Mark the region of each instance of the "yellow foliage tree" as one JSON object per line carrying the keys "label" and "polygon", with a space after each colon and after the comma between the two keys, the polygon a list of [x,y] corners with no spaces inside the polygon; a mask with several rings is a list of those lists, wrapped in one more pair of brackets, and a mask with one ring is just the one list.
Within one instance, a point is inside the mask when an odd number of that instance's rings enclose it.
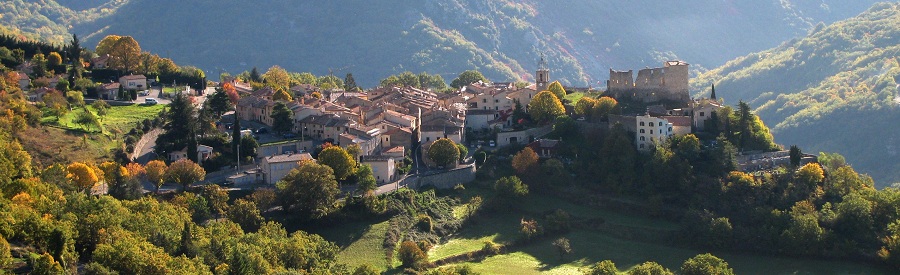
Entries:
{"label": "yellow foliage tree", "polygon": [[281,89],[277,89],[277,91],[273,94],[272,99],[278,101],[292,101],[292,96],[288,93],[285,91]]}
{"label": "yellow foliage tree", "polygon": [[154,160],[149,162],[144,168],[146,177],[156,188],[156,192],[158,192],[159,188],[163,185],[165,174],[168,168],[165,162],[158,160]]}
{"label": "yellow foliage tree", "polygon": [[97,171],[90,166],[84,163],[79,162],[75,162],[66,167],[68,173],[66,177],[77,187],[82,189],[88,192],[99,180]]}
{"label": "yellow foliage tree", "polygon": [[514,156],[511,163],[513,167],[519,175],[523,175],[537,167],[538,161],[538,156],[530,147],[526,147]]}

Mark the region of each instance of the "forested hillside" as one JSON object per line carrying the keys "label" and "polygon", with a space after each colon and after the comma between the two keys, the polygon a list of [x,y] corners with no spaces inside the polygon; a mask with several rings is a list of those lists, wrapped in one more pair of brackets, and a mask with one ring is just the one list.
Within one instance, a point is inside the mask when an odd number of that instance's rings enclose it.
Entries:
{"label": "forested hillside", "polygon": [[546,53],[553,77],[568,85],[597,85],[607,79],[608,68],[633,69],[660,65],[661,60],[679,58],[693,64],[694,68],[713,67],[739,55],[772,47],[785,40],[804,34],[819,21],[833,22],[859,13],[875,1],[731,1],[699,0],[672,2],[646,1],[598,1],[576,0],[563,3],[530,0],[520,1],[453,0],[441,1],[334,1],[323,3],[310,3],[291,1],[246,1],[98,0],[84,1],[62,0],[14,0],[0,3],[0,24],[7,24],[59,44],[69,37],[67,30],[86,38],[85,45],[93,46],[107,34],[129,35],[140,41],[145,49],[205,69],[212,76],[226,70],[232,74],[255,67],[265,68],[278,64],[291,71],[309,71],[322,76],[332,70],[340,76],[351,71],[362,86],[373,86],[384,77],[404,71],[438,73],[449,79],[467,69],[479,69],[490,79],[498,81],[529,80],[541,52]]}
{"label": "forested hillside", "polygon": [[764,120],[770,123],[778,140],[785,145],[796,144],[811,154],[819,151],[840,152],[861,171],[874,177],[880,187],[900,181],[900,164],[896,160],[900,147],[899,130],[896,126],[900,115],[897,96],[900,67],[897,57],[900,53],[900,4],[878,4],[856,17],[827,26],[819,25],[805,38],[789,41],[775,48],[741,57],[698,77],[692,84],[706,95],[711,84],[715,84],[718,96],[732,104],[742,100],[750,103]]}

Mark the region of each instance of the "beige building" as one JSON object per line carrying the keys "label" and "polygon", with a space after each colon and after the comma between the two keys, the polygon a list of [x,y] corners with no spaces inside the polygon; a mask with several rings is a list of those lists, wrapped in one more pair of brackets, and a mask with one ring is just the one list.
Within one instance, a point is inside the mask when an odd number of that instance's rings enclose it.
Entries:
{"label": "beige building", "polygon": [[361,164],[369,165],[372,169],[373,175],[378,183],[382,184],[392,182],[397,178],[396,173],[396,168],[394,158],[390,156],[378,155],[372,155],[368,156],[361,156],[360,159]]}
{"label": "beige building", "polygon": [[314,161],[314,160],[309,153],[300,153],[298,154],[289,154],[275,155],[262,158],[260,162],[260,169],[263,174],[263,181],[267,184],[274,184],[283,178],[293,169],[299,167],[301,161]]}
{"label": "beige building", "polygon": [[129,75],[127,76],[123,76],[119,78],[120,85],[127,90],[143,90],[148,89],[147,78],[143,75]]}
{"label": "beige building", "polygon": [[651,117],[653,116],[645,115],[636,117],[636,128],[637,132],[635,138],[635,143],[639,151],[647,151],[654,147],[655,145],[665,141],[668,138],[673,135],[673,125],[663,118]]}

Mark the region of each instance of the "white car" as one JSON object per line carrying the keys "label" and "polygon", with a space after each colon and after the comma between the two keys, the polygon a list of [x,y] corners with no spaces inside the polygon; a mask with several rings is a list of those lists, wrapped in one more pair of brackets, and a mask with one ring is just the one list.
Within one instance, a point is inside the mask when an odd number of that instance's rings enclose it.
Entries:
{"label": "white car", "polygon": [[145,103],[149,105],[154,105],[158,103],[158,101],[154,98],[145,98]]}

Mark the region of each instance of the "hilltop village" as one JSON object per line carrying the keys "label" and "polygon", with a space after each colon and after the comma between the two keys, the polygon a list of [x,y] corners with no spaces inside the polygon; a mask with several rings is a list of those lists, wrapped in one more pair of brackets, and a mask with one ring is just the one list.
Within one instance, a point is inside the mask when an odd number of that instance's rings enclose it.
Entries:
{"label": "hilltop village", "polygon": [[[854,259],[893,264],[900,262],[900,233],[895,232],[900,194],[896,189],[876,190],[870,177],[858,174],[837,154],[808,155],[795,146],[785,151],[745,101],[729,107],[722,98],[730,93],[710,87],[709,98],[691,98],[688,62],[664,61],[662,67],[610,72],[605,89],[566,87],[551,77],[549,66],[542,56],[533,75],[534,82],[492,82],[475,70],[460,73],[448,86],[440,75],[403,73],[385,78],[376,88],[360,89],[348,72],[343,81],[331,74],[318,77],[273,66],[261,74],[255,69],[235,75],[221,73],[219,81],[208,81],[204,71],[138,50],[121,55],[137,44],[131,37],[109,36],[92,52],[80,48],[76,37],[67,49],[0,38],[15,51],[0,51],[0,208],[8,209],[0,221],[0,248],[0,267],[18,272],[112,274],[264,274],[286,272],[378,274],[384,272],[471,274],[471,267],[489,274],[508,267],[493,267],[489,261],[529,252],[534,266],[564,262],[551,268],[567,273],[618,271],[609,258],[620,255],[639,255],[623,260],[630,273],[668,271],[645,252],[672,248],[756,252],[767,255]],[[731,270],[723,260],[705,253],[686,260],[681,251],[662,261],[669,266],[683,262],[683,272],[696,264]],[[654,244],[637,254],[621,248]],[[630,241],[627,246],[596,243]]]}

